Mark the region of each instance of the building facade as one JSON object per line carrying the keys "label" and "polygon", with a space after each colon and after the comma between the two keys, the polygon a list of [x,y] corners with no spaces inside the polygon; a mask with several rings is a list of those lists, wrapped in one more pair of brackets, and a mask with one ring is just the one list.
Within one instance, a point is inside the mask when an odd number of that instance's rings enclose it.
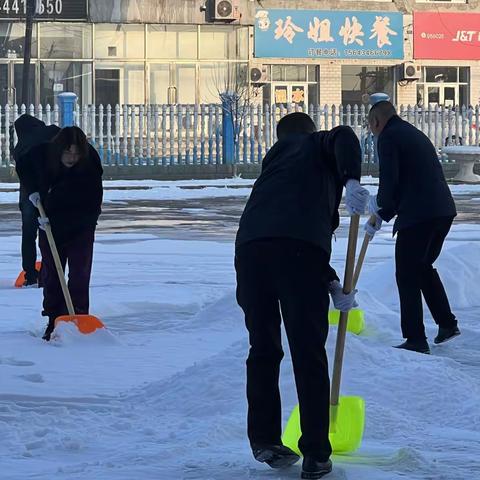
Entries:
{"label": "building facade", "polygon": [[[406,1],[266,0],[68,0],[38,0],[38,10],[33,35],[31,97],[38,104],[53,104],[57,95],[63,91],[75,91],[82,104],[170,104],[219,103],[219,93],[236,88],[239,83],[248,83],[257,102],[285,104],[367,104],[369,92],[385,91],[399,105],[477,105],[480,101],[480,4],[478,0]],[[24,29],[24,0],[5,0],[0,3],[0,105],[17,103],[21,97]]]}

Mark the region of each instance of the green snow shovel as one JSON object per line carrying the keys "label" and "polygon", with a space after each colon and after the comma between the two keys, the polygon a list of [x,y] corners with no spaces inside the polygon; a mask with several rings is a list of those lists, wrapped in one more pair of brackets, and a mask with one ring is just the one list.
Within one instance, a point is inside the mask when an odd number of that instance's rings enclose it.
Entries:
{"label": "green snow shovel", "polygon": [[[365,417],[365,402],[361,397],[351,396],[340,397],[341,376],[348,318],[349,312],[341,312],[340,314],[335,353],[331,391],[330,408],[330,431],[329,436],[332,447],[334,453],[343,454],[354,451],[360,446],[363,434]],[[349,293],[353,290],[354,265],[359,223],[359,215],[351,216],[344,282],[344,292]],[[299,406],[297,405],[292,412],[282,438],[283,444],[301,455],[298,444],[301,434]]]}

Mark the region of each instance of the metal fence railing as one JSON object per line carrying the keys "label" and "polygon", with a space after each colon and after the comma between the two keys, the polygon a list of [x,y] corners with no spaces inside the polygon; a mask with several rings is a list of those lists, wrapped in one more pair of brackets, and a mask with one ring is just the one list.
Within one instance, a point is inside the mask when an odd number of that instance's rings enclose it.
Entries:
{"label": "metal fence railing", "polygon": [[[197,105],[118,105],[114,106],[76,105],[75,123],[82,128],[98,150],[105,165],[157,165],[224,164],[222,124],[224,117],[221,104],[201,104]],[[480,145],[480,106],[470,107],[409,107],[399,106],[398,111],[400,116],[424,132],[440,152],[442,146],[454,144]],[[276,140],[276,123],[287,113],[303,110],[299,106],[269,105],[247,105],[241,109],[235,130],[235,163],[259,163]],[[372,138],[368,131],[367,124],[368,106],[330,106],[310,105],[305,110],[314,120],[318,129],[329,129],[339,125],[349,125],[354,129],[361,143],[365,162],[370,163],[375,161]],[[26,112],[50,124],[58,124],[60,117],[59,106],[0,106],[0,167],[12,166],[11,151],[17,140],[15,132],[11,127],[18,116]]]}

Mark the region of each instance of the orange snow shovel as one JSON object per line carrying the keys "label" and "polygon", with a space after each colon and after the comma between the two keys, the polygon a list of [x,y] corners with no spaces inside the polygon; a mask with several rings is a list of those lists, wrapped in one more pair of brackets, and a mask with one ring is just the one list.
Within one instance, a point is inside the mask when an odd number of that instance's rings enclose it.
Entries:
{"label": "orange snow shovel", "polygon": [[[360,446],[363,435],[365,416],[365,403],[362,397],[348,396],[340,397],[340,385],[348,318],[348,312],[341,312],[339,321],[333,370],[330,403],[330,427],[329,436],[334,453],[343,454],[354,451]],[[359,223],[359,215],[351,216],[344,282],[344,293],[350,293],[353,288],[354,265]],[[299,408],[297,404],[291,415],[282,438],[284,444],[299,454],[298,441],[301,435]]]}
{"label": "orange snow shovel", "polygon": [[[55,327],[61,322],[70,322],[74,323],[82,334],[90,334],[100,328],[104,328],[104,325],[102,321],[93,315],[79,314],[75,314],[74,308],[68,288],[60,258],[56,246],[50,225],[48,222],[44,227],[55,264],[64,297],[69,314],[57,317],[55,321]],[[37,207],[42,219],[47,219],[44,209],[39,200]]]}
{"label": "orange snow shovel", "polygon": [[[349,314],[347,326],[347,330],[358,335],[365,329],[365,324],[364,311],[360,309],[352,309]],[[372,237],[366,232],[355,268],[355,272],[353,278],[353,288],[357,288],[356,287],[367,251],[368,246]],[[331,310],[329,313],[329,324],[334,326],[339,324],[340,314],[339,310]],[[373,225],[375,224],[376,218],[373,214],[368,221]]]}

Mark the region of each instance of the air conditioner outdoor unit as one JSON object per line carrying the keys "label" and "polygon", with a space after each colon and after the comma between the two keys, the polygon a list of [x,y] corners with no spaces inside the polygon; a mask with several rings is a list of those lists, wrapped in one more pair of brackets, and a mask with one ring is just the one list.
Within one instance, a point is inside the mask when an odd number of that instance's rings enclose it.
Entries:
{"label": "air conditioner outdoor unit", "polygon": [[405,81],[405,80],[409,81],[418,80],[420,77],[421,71],[421,67],[413,62],[406,62],[401,65],[401,71],[400,80]]}
{"label": "air conditioner outdoor unit", "polygon": [[231,22],[235,20],[235,15],[233,3],[231,0],[207,0],[207,7],[206,11],[207,15],[207,20],[210,22]]}
{"label": "air conditioner outdoor unit", "polygon": [[269,80],[268,75],[268,65],[267,65],[258,64],[251,67],[250,72],[250,79],[251,83],[265,83]]}

